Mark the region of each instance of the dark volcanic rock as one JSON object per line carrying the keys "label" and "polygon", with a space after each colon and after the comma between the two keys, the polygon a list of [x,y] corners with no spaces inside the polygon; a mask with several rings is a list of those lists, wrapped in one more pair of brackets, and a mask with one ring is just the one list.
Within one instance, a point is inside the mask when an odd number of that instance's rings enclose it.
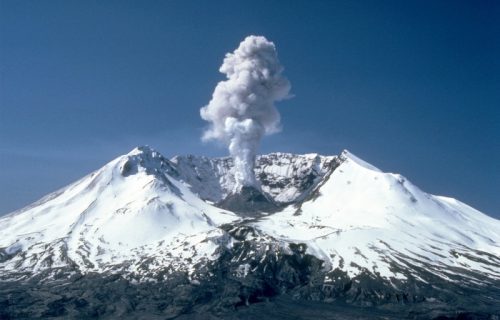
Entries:
{"label": "dark volcanic rock", "polygon": [[175,271],[159,273],[148,281],[136,281],[127,274],[93,273],[83,275],[73,268],[65,268],[58,270],[56,278],[51,270],[30,278],[28,274],[13,275],[12,279],[25,279],[13,281],[4,279],[0,283],[0,319],[32,319],[43,318],[66,319],[135,319],[139,318],[158,319],[401,319],[500,319],[500,282],[492,282],[490,286],[474,285],[458,282],[450,283],[422,269],[419,274],[426,282],[413,281],[397,283],[397,287],[386,279],[364,272],[353,278],[340,269],[329,270],[320,259],[307,253],[307,245],[303,243],[280,245],[272,238],[247,225],[228,225],[221,226],[232,239],[233,245],[230,249],[223,246],[219,247],[218,258],[197,266],[193,274]]}
{"label": "dark volcanic rock", "polygon": [[[139,318],[156,319],[372,319],[498,319],[500,308],[496,303],[500,293],[499,287],[488,287],[465,291],[463,295],[456,295],[465,288],[458,283],[450,287],[448,283],[436,280],[432,287],[418,289],[418,296],[413,286],[396,289],[389,283],[366,274],[351,278],[341,270],[325,271],[322,261],[306,253],[306,244],[296,244],[286,248],[274,246],[264,238],[260,243],[250,239],[258,234],[246,226],[242,231],[235,227],[228,232],[237,236],[234,248],[220,252],[220,258],[200,267],[192,276],[177,271],[148,282],[137,282],[127,279],[125,274],[103,274],[69,275],[76,270],[60,270],[68,275],[57,280],[47,280],[46,273],[26,280],[0,282],[0,319],[32,319],[43,318],[66,319],[135,319]],[[324,279],[328,277],[336,280],[327,284]]]}
{"label": "dark volcanic rock", "polygon": [[241,214],[253,216],[261,212],[276,212],[280,207],[276,203],[255,187],[249,186],[243,186],[239,192],[230,194],[224,199],[217,204],[218,207],[232,211]]}
{"label": "dark volcanic rock", "polygon": [[[484,277],[472,282],[464,282],[462,277],[452,281],[447,281],[435,275],[431,265],[408,265],[405,269],[396,263],[392,267],[409,278],[405,281],[390,280],[365,271],[352,278],[343,270],[329,268],[322,260],[308,253],[308,246],[303,243],[283,243],[247,224],[242,222],[222,225],[221,229],[227,234],[229,246],[220,245],[215,253],[218,258],[196,265],[193,274],[176,271],[167,265],[164,270],[150,274],[147,280],[135,274],[110,272],[81,274],[75,265],[69,267],[48,269],[40,274],[11,274],[9,278],[0,278],[0,319],[38,319],[43,318],[66,319],[135,319],[139,318],[160,319],[385,319],[500,319],[500,281]],[[407,268],[418,273],[420,279],[412,278],[411,273],[405,273]]]}

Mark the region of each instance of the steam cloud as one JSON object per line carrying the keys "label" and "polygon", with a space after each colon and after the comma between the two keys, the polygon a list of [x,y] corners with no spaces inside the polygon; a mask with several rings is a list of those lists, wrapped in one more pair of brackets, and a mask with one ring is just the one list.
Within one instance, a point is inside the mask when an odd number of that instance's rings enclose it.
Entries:
{"label": "steam cloud", "polygon": [[290,83],[282,74],[284,69],[279,62],[275,46],[273,42],[268,41],[264,36],[251,36],[246,38],[233,53],[227,53],[219,71],[227,76],[227,80],[218,83],[208,104],[200,110],[201,118],[212,123],[203,136],[203,140],[218,140],[228,145],[229,151],[234,160],[236,188],[244,186],[253,186],[257,187],[254,170],[256,153],[262,136],[277,133],[280,129],[280,116],[273,102],[285,99],[289,95]]}

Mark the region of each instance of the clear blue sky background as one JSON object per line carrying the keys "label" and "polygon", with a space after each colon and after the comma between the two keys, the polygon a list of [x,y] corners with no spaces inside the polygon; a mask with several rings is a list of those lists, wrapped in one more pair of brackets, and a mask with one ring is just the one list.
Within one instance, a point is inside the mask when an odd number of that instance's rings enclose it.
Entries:
{"label": "clear blue sky background", "polygon": [[344,148],[386,171],[400,172],[427,192],[455,197],[500,219],[500,1],[494,1],[115,1],[0,1],[0,215],[17,209],[58,188],[75,180],[138,145],[149,144],[167,156],[181,154],[226,155],[226,150],[213,144],[203,144],[199,139],[205,123],[199,118],[199,109],[209,101],[214,85],[223,78],[218,69],[226,52],[234,50],[244,37],[251,34],[262,35],[275,42],[295,97],[279,104],[283,126],[283,133],[264,139],[261,151],[310,152],[337,154]]}

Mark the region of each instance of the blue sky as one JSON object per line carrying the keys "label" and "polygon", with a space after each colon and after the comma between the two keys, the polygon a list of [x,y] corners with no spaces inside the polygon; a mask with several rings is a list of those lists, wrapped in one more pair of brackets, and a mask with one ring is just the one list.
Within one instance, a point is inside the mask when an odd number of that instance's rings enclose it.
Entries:
{"label": "blue sky", "polygon": [[154,1],[0,1],[0,215],[22,207],[42,196],[79,178],[138,145],[149,144],[167,156],[178,154],[226,155],[227,151],[217,145],[202,143],[199,138],[206,124],[199,118],[199,109],[209,101],[214,87],[223,78],[218,69],[226,52],[232,51],[249,34],[263,35],[275,43],[295,98],[278,104],[282,116],[283,132],[263,139],[262,153],[277,151],[300,153],[313,152],[336,155],[344,148],[384,170],[401,173],[427,192],[455,197],[490,215],[500,218],[500,40],[500,1]]}

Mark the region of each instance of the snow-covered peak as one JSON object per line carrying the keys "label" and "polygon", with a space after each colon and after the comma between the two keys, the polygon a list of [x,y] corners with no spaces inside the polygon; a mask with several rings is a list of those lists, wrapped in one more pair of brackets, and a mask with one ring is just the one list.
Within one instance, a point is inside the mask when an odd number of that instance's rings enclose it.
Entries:
{"label": "snow-covered peak", "polygon": [[139,146],[127,154],[118,158],[118,164],[120,171],[123,176],[134,174],[138,172],[143,171],[149,174],[154,174],[162,176],[166,173],[171,175],[174,170],[169,160],[164,157],[157,151],[148,146]]}
{"label": "snow-covered peak", "polygon": [[381,172],[381,170],[370,164],[361,159],[346,149],[342,151],[340,158],[343,161],[349,161],[354,163],[361,167],[365,168],[366,169],[378,172]]}
{"label": "snow-covered peak", "polygon": [[[418,261],[434,264],[437,271],[446,266],[479,270],[490,273],[491,265],[479,263],[482,252],[500,256],[500,221],[487,216],[454,199],[440,197],[427,194],[399,174],[385,173],[345,150],[340,157],[341,163],[321,184],[317,190],[297,208],[292,206],[260,221],[254,225],[264,232],[286,241],[306,243],[314,255],[319,256],[336,267],[344,268],[351,275],[356,275],[365,270],[381,274],[386,277],[404,277],[391,269],[393,263],[409,260],[422,266]],[[500,279],[498,270],[490,274],[497,279]],[[456,257],[457,251],[463,259],[458,263]]]}
{"label": "snow-covered peak", "polygon": [[[43,200],[12,215],[0,219],[0,229],[2,233],[0,240],[0,249],[10,254],[24,250],[30,259],[21,261],[16,259],[10,260],[8,264],[0,265],[0,268],[39,269],[67,264],[64,260],[68,258],[85,270],[101,270],[126,261],[136,255],[153,250],[162,242],[169,243],[176,238],[188,237],[217,229],[217,225],[238,219],[234,214],[208,204],[191,192],[188,187],[170,175],[175,170],[169,161],[151,148],[140,147],[125,155],[118,157],[93,173],[49,196]],[[63,258],[59,252],[67,252],[68,256]],[[46,251],[48,244],[52,249]],[[205,256],[212,253],[204,252]]]}
{"label": "snow-covered peak", "polygon": [[136,147],[127,154],[128,156],[137,155],[145,155],[149,156],[160,155],[160,153],[151,147],[147,145],[141,145],[143,146],[138,146]]}

